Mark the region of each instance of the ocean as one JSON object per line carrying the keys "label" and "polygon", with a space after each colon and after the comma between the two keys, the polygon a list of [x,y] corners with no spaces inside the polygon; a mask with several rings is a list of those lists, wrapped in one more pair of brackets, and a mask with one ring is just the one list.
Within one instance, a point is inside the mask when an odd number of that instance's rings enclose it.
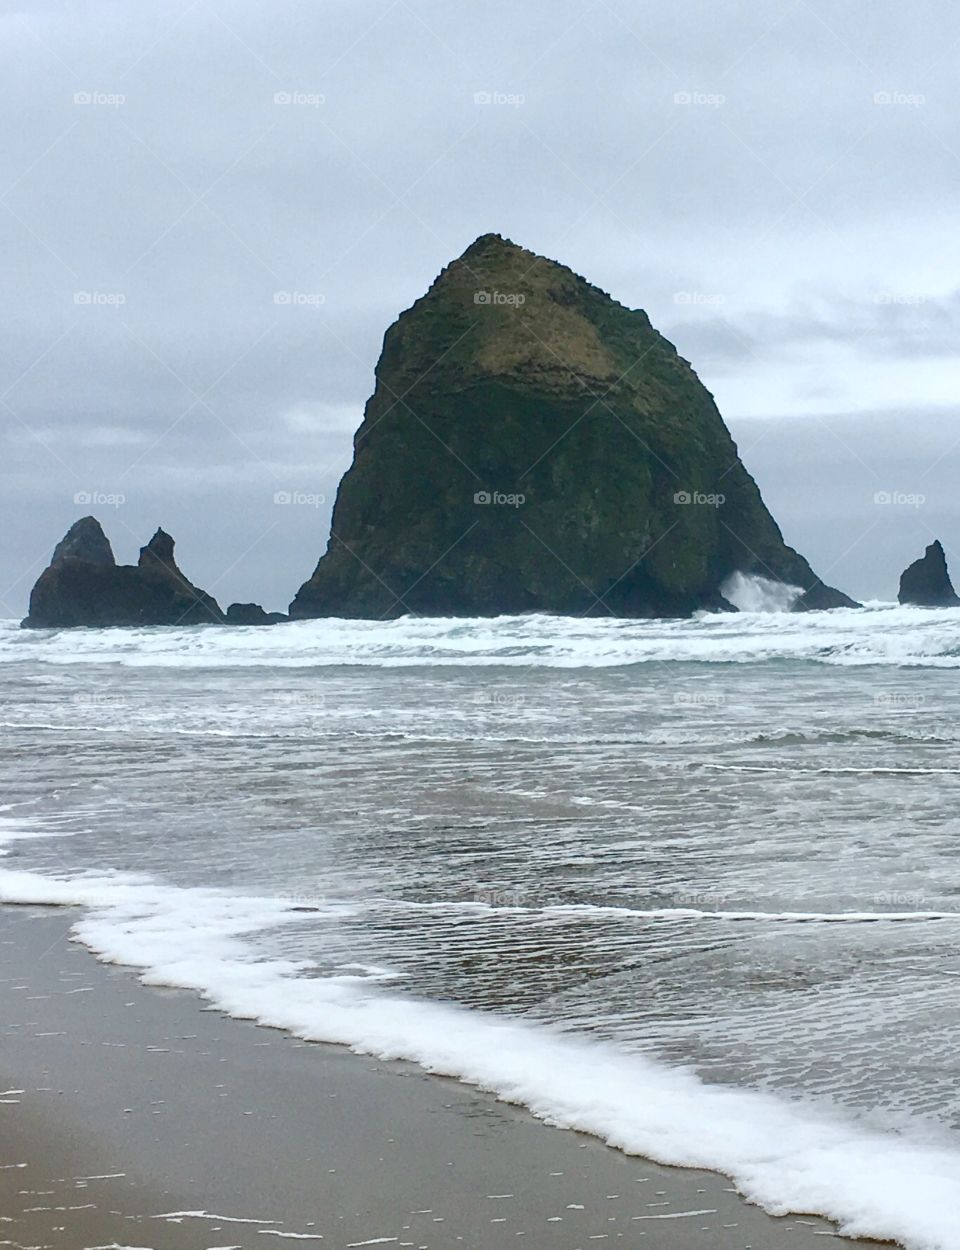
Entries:
{"label": "ocean", "polygon": [[717,1168],[768,1210],[828,1214],[846,1230],[929,1250],[960,1245],[960,611],[874,606],[807,615],[757,611],[665,622],[524,617],[477,620],[311,621],[266,628],[28,631],[0,622],[0,901],[77,907],[74,935],[102,958],[140,968],[147,983],[194,988],[227,1013],[380,1056],[400,1057],[494,1091],[549,1121],[595,1133],[617,1147],[668,1162]]}

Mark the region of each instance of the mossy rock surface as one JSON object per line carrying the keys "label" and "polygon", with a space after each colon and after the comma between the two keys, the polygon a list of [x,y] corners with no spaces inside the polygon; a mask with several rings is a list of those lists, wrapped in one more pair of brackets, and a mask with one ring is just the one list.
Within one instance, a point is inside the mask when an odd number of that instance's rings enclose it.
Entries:
{"label": "mossy rock surface", "polygon": [[519,612],[675,616],[724,606],[719,586],[735,570],[787,582],[808,592],[800,606],[841,607],[854,601],[822,584],[801,556],[786,546],[706,387],[642,311],[626,308],[567,268],[494,235],[484,235],[440,274],[430,289],[387,330],[374,388],[354,444],[354,460],[339,488],[328,549],[290,607],[291,616],[492,615]]}

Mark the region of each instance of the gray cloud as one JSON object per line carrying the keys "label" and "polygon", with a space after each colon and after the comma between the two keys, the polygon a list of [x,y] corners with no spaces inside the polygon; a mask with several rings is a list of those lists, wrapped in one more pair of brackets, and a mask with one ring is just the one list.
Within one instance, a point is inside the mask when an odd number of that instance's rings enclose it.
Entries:
{"label": "gray cloud", "polygon": [[743,458],[758,480],[788,542],[802,548],[820,574],[863,599],[895,599],[900,572],[936,537],[944,543],[949,564],[960,573],[960,408],[933,411],[900,410],[862,414],[830,414],[823,418],[744,419],[731,423]]}
{"label": "gray cloud", "polygon": [[687,316],[663,323],[660,328],[699,368],[720,371],[741,370],[757,359],[781,363],[824,346],[854,351],[863,359],[872,355],[900,359],[907,367],[912,360],[955,357],[960,336],[960,290],[941,297],[915,292],[885,290],[868,291],[860,301],[829,290],[797,301],[794,305],[772,310],[737,309],[725,314],[726,298],[720,293],[693,291],[675,292],[674,301]]}

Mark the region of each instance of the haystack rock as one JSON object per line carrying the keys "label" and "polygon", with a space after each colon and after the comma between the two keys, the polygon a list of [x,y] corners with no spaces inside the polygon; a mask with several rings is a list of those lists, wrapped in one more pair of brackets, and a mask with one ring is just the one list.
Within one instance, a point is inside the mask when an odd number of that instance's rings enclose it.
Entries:
{"label": "haystack rock", "polygon": [[110,544],[98,521],[90,515],[76,522],[56,548],[50,566],[42,573],[31,593],[29,613],[22,625],[35,628],[177,625],[224,622],[224,616],[214,599],[191,584],[174,561],[174,540],[160,528],[141,552],[137,566],[117,566]]}
{"label": "haystack rock", "polygon": [[925,548],[925,555],[908,566],[901,576],[898,597],[899,604],[929,607],[943,607],[960,606],[960,601],[951,582],[943,548],[937,540]]}
{"label": "haystack rock", "polygon": [[376,386],[355,439],[354,459],[338,490],[328,549],[290,607],[291,616],[484,615],[533,612],[673,617],[727,606],[719,587],[735,571],[799,587],[799,608],[857,606],[846,595],[823,584],[800,554],[786,546],[706,387],[642,311],[628,309],[568,269],[490,233],[476,240],[388,330],[376,371]]}

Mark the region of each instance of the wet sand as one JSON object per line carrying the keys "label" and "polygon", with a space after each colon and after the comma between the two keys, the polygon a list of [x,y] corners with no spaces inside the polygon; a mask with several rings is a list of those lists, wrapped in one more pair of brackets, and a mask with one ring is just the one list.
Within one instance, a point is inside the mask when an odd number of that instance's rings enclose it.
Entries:
{"label": "wet sand", "polygon": [[263,1250],[286,1245],[478,1250],[582,1250],[604,1244],[665,1250],[822,1250],[826,1244],[868,1245],[837,1237],[830,1225],[810,1217],[772,1218],[740,1199],[726,1179],[711,1173],[664,1167],[616,1151],[585,1135],[554,1129],[493,1097],[400,1063],[374,1061],[336,1047],[308,1043],[211,1011],[192,993],[144,988],[131,970],[103,965],[67,938],[73,912],[0,907],[0,996],[3,1004],[0,1070],[0,1246],[97,1250]]}

